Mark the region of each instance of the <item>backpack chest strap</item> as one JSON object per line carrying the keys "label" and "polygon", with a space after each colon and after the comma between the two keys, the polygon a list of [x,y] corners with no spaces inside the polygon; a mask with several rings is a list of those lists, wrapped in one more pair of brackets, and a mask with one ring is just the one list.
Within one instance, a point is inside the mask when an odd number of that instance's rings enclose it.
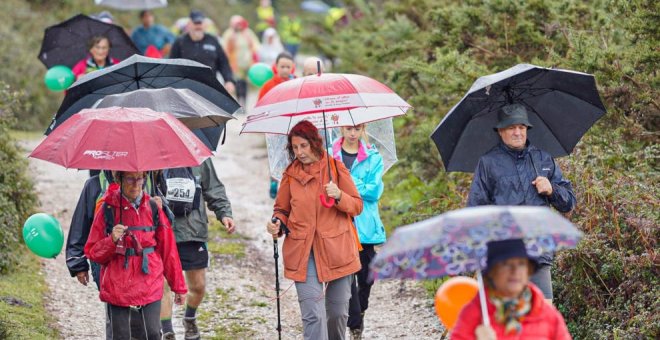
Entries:
{"label": "backpack chest strap", "polygon": [[128,265],[128,260],[130,256],[142,256],[142,272],[145,274],[149,274],[148,266],[149,262],[148,258],[148,254],[154,252],[156,248],[152,247],[145,247],[147,248],[143,248],[141,254],[136,253],[135,249],[134,248],[130,248],[126,249],[124,265],[124,269],[127,269]]}

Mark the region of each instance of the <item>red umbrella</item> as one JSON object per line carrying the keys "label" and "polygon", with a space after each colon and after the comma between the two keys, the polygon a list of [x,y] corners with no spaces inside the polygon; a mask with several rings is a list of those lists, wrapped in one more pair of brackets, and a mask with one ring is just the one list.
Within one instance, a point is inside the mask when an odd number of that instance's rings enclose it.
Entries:
{"label": "red umbrella", "polygon": [[307,76],[284,82],[270,90],[255,106],[243,127],[241,133],[259,132],[263,133],[288,134],[289,130],[299,121],[305,119],[310,121],[320,128],[325,128],[324,124],[331,128],[345,126],[353,126],[405,114],[411,106],[384,84],[365,76],[353,74],[338,74],[327,73],[318,75]]}
{"label": "red umbrella", "polygon": [[145,108],[128,108],[111,107],[99,109],[86,109],[66,120],[35,148],[30,156],[70,168],[83,169],[97,169],[127,171],[145,171],[168,168],[196,166],[212,155],[211,151],[182,123],[171,115]]}

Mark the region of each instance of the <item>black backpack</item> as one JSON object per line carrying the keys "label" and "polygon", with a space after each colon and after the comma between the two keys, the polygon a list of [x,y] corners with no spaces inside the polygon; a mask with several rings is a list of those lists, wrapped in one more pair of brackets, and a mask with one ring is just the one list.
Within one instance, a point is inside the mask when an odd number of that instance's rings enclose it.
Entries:
{"label": "black backpack", "polygon": [[166,202],[168,206],[175,216],[185,216],[189,214],[193,211],[199,208],[201,196],[201,184],[194,174],[191,167],[175,168],[163,170],[163,179],[161,183],[165,186],[164,190]]}

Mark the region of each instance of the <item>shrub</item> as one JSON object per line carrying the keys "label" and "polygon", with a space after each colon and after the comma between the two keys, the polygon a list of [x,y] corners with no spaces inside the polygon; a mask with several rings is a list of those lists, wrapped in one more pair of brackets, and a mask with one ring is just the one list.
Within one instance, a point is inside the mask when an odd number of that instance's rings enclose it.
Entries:
{"label": "shrub", "polygon": [[31,181],[27,175],[27,162],[23,153],[17,147],[9,132],[9,126],[13,123],[15,111],[22,108],[22,93],[10,90],[8,86],[0,83],[0,274],[6,273],[16,264],[20,253],[17,249],[22,241],[22,226],[23,222],[33,210],[36,203],[36,198]]}

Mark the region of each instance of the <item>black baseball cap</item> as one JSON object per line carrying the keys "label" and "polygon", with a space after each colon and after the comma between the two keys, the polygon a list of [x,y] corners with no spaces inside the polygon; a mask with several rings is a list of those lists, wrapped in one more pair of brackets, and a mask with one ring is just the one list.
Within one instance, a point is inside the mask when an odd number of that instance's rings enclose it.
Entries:
{"label": "black baseball cap", "polygon": [[202,23],[206,17],[203,12],[202,12],[198,10],[192,10],[189,16],[191,21],[195,23]]}

